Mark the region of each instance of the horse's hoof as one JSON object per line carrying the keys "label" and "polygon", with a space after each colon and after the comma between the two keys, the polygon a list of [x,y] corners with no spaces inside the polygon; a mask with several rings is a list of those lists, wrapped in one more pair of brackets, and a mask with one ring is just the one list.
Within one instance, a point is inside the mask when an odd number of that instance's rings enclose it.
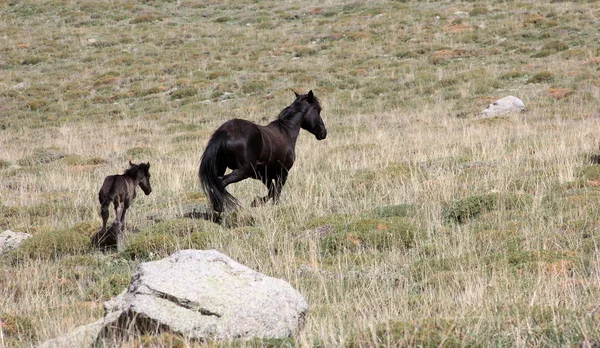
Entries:
{"label": "horse's hoof", "polygon": [[251,206],[252,207],[256,207],[260,206],[264,204],[263,198],[261,197],[257,197],[252,201]]}

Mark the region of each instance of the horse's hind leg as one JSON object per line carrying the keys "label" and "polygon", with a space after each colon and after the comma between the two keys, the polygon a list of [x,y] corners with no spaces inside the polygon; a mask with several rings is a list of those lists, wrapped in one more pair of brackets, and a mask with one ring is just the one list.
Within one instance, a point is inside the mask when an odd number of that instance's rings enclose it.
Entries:
{"label": "horse's hind leg", "polygon": [[105,209],[101,209],[101,216],[103,221],[102,230],[100,231],[106,231],[107,219],[108,221],[109,215],[109,211],[108,207]]}
{"label": "horse's hind leg", "polygon": [[222,181],[223,187],[225,187],[233,183],[238,182],[252,176],[253,170],[250,168],[240,168],[234,170],[230,173],[222,177]]}
{"label": "horse's hind leg", "polygon": [[121,215],[119,220],[121,225],[121,230],[124,230],[125,228],[125,216],[126,212],[129,207],[129,204],[127,203],[123,203],[122,206],[122,210]]}

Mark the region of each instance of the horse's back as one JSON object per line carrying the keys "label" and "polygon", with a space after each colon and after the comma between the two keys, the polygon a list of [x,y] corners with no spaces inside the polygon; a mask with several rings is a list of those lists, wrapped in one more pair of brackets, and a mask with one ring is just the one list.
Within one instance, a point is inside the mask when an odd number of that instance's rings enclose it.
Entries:
{"label": "horse's back", "polygon": [[102,186],[99,192],[99,199],[100,203],[104,203],[108,199],[114,194],[121,195],[125,194],[128,190],[128,185],[126,177],[122,175],[110,175],[105,178]]}
{"label": "horse's back", "polygon": [[247,120],[235,118],[227,121],[220,126],[214,133],[221,133],[223,132],[227,134],[227,138],[230,139],[241,138],[246,136],[250,136],[255,134],[259,134],[259,126],[252,122]]}

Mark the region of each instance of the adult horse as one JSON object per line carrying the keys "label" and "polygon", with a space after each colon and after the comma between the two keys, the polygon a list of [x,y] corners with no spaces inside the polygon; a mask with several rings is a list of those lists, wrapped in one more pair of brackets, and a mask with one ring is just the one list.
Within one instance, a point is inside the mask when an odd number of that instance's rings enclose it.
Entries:
{"label": "adult horse", "polygon": [[[202,156],[199,171],[199,178],[203,189],[208,195],[213,207],[214,212],[219,213],[226,209],[234,209],[238,202],[225,188],[230,184],[249,178],[261,180],[268,187],[268,194],[264,197],[257,198],[253,201],[252,206],[265,203],[270,199],[277,202],[290,170],[295,160],[295,145],[301,128],[315,135],[317,140],[325,139],[327,131],[320,115],[321,109],[320,103],[311,90],[307,94],[301,95],[295,92],[296,98],[290,105],[282,110],[276,120],[265,126],[257,125],[249,121],[240,119],[232,119],[221,125],[212,135]],[[229,174],[224,175],[227,168],[232,170]]]}

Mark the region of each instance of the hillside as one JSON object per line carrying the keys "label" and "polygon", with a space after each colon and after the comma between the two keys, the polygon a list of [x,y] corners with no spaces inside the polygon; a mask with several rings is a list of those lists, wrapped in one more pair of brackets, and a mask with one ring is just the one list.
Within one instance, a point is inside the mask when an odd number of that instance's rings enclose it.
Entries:
{"label": "hillside", "polygon": [[[216,249],[248,267],[287,281],[305,296],[311,308],[301,335],[285,342],[227,342],[214,345],[285,346],[551,346],[600,345],[600,251],[600,147],[600,2],[594,1],[310,1],[254,1],[12,0],[0,3],[0,228],[33,234],[32,238],[0,261],[0,346],[30,347],[103,316],[102,303],[124,290],[138,262],[158,259],[182,248]],[[226,120],[237,117],[265,125],[294,100],[294,93],[311,91],[320,99],[329,136],[321,142],[302,130],[296,147],[297,157],[279,204],[250,208],[253,198],[267,193],[262,183],[250,179],[229,187],[244,207],[220,225],[184,216],[208,206],[197,179],[198,163],[210,134]],[[105,176],[124,172],[128,162],[151,162],[152,195],[139,194],[127,214],[127,229],[122,252],[103,253],[90,249],[89,238],[101,225],[97,195]],[[479,119],[475,116],[490,103],[509,94],[525,101],[526,113]],[[165,334],[158,337],[140,336],[125,344],[130,347],[198,344]]]}

